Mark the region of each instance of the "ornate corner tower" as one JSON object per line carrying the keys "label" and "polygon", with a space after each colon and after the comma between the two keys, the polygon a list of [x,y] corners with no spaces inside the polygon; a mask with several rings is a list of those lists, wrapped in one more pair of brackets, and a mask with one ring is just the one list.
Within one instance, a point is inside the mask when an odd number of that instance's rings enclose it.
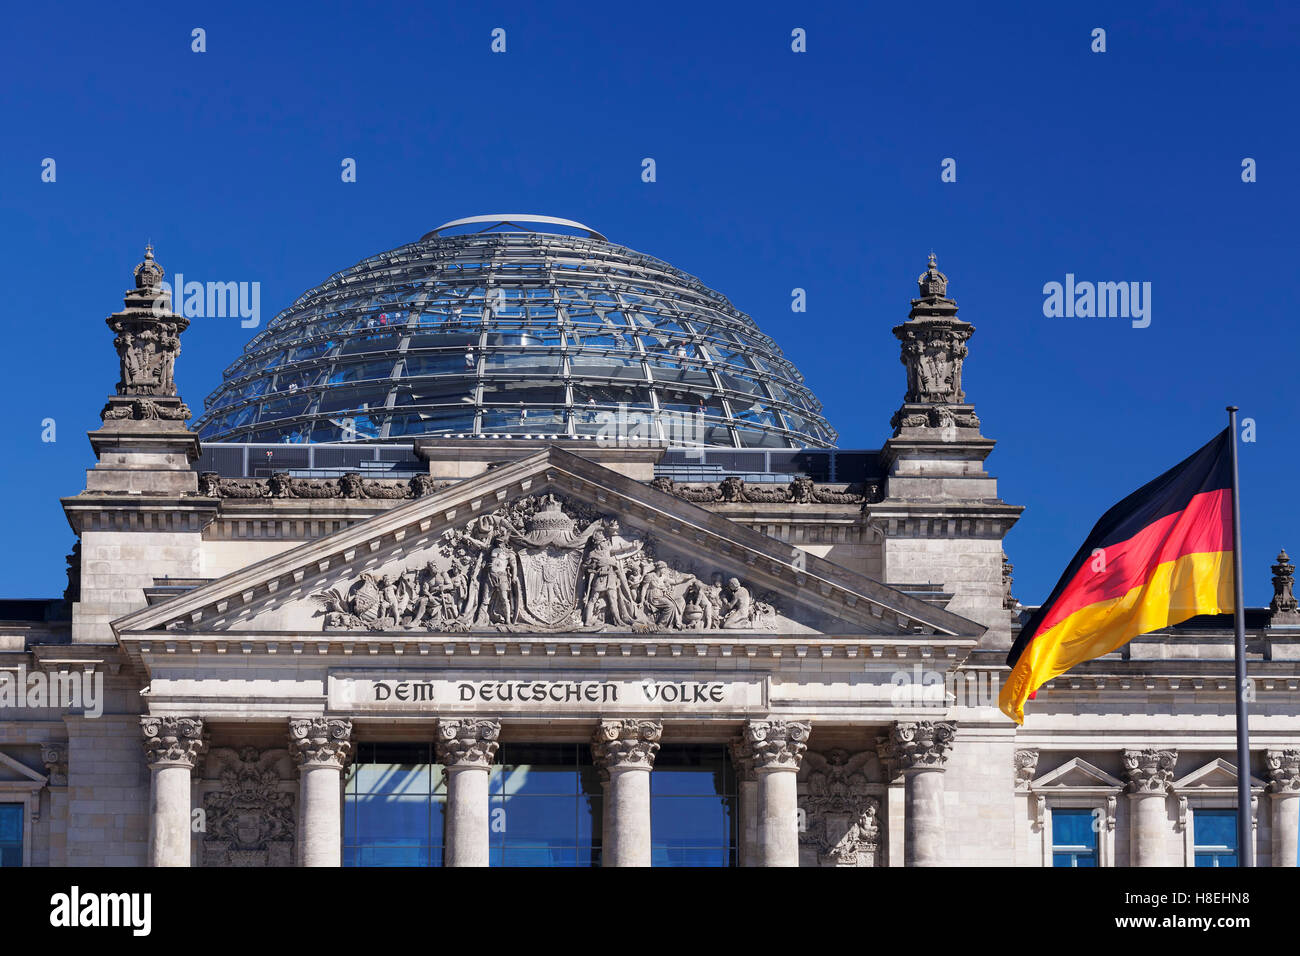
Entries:
{"label": "ornate corner tower", "polygon": [[188,320],[172,312],[170,294],[162,287],[163,269],[154,258],[152,247],[146,247],[145,257],[134,269],[134,287],[125,293],[123,309],[105,320],[113,333],[119,369],[116,391],[101,411],[101,426],[87,435],[98,462],[88,471],[84,492],[61,500],[69,523],[79,536],[76,574],[80,589],[73,607],[73,642],[112,643],[108,622],[145,604],[144,591],[161,577],[190,578],[201,576],[200,541],[202,529],[216,513],[212,500],[198,496],[198,476],[191,466],[201,452],[197,435],[185,425],[191,413],[178,394],[173,371]]}
{"label": "ornate corner tower", "polygon": [[908,320],[892,330],[901,343],[901,360],[906,370],[907,387],[903,403],[892,418],[893,434],[881,451],[885,477],[884,500],[866,506],[870,523],[883,534],[883,579],[890,584],[939,584],[954,596],[947,608],[988,626],[982,647],[1009,647],[1012,613],[1006,606],[1002,541],[1024,508],[1004,503],[998,496],[996,479],[984,471],[984,462],[996,443],[981,435],[980,422],[963,389],[962,372],[974,326],[958,318],[956,301],[948,297],[948,278],[938,270],[934,254],[918,281],[920,297],[912,300]]}

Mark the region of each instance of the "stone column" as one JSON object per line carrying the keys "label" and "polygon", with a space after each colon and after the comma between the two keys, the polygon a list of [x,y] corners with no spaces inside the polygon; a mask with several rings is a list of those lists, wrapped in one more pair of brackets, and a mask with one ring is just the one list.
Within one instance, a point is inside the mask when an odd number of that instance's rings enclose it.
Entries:
{"label": "stone column", "polygon": [[341,812],[342,798],[341,773],[351,754],[352,723],[349,719],[314,717],[289,721],[290,751],[299,769],[300,784],[298,865],[306,867],[340,867],[342,862],[342,833]]}
{"label": "stone column", "polygon": [[203,722],[200,718],[165,716],[145,716],[140,719],[146,761],[150,770],[150,808],[151,824],[148,852],[150,866],[187,867],[191,865],[191,775],[207,747],[203,734]]}
{"label": "stone column", "polygon": [[490,821],[489,788],[490,768],[499,746],[500,720],[486,718],[440,719],[438,727],[437,751],[439,761],[445,766],[447,775],[447,796],[444,867],[489,867]]}
{"label": "stone column", "polygon": [[662,722],[648,719],[601,719],[592,740],[593,761],[609,778],[604,805],[602,866],[641,867],[651,866],[650,777],[662,732]]}
{"label": "stone column", "polygon": [[1123,754],[1123,765],[1128,782],[1127,789],[1130,800],[1130,865],[1136,867],[1168,866],[1167,854],[1168,826],[1167,797],[1178,755],[1176,750],[1161,750],[1146,748],[1125,750]]}
{"label": "stone column", "polygon": [[913,721],[893,723],[888,735],[881,743],[881,753],[904,778],[904,828],[903,865],[907,867],[933,867],[947,864],[944,801],[944,776],[947,753],[955,739],[956,723],[943,721]]}
{"label": "stone column", "polygon": [[787,867],[799,865],[799,813],[797,797],[797,775],[811,730],[810,723],[791,721],[754,721],[746,722],[744,736],[753,752],[753,765],[757,780],[758,865],[766,867]]}
{"label": "stone column", "polygon": [[754,753],[750,740],[743,734],[731,742],[731,757],[738,788],[738,867],[755,867],[760,865],[759,844],[758,804],[759,800],[758,780],[754,765]]}
{"label": "stone column", "polygon": [[1271,834],[1271,862],[1273,867],[1297,867],[1297,854],[1300,850],[1300,749],[1266,750],[1266,765],[1270,779],[1268,787],[1272,805]]}

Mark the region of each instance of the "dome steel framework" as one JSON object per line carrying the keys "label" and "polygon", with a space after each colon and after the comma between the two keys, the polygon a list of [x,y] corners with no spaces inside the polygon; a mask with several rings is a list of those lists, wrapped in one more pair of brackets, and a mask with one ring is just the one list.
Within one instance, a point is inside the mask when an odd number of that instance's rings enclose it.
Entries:
{"label": "dome steel framework", "polygon": [[837,437],[797,369],[751,319],[697,279],[659,260],[611,243],[589,226],[545,216],[487,216],[453,221],[402,247],[367,258],[301,296],[251,340],[207,400],[195,427],[203,441],[281,442],[407,441],[416,436],[545,436],[656,439],[674,446],[833,447]]}

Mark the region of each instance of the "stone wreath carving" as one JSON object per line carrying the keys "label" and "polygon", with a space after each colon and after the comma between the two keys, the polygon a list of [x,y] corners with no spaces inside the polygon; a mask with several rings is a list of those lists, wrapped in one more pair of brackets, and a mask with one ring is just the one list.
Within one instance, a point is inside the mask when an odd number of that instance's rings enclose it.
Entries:
{"label": "stone wreath carving", "polygon": [[879,840],[879,800],[866,792],[868,780],[862,768],[873,756],[869,751],[852,754],[842,749],[834,749],[821,753],[809,751],[803,756],[807,767],[807,791],[799,800],[805,821],[799,836],[800,843],[813,849],[821,866],[874,866]]}
{"label": "stone wreath carving", "polygon": [[346,589],[333,588],[312,596],[321,606],[325,630],[532,631],[601,631],[613,628],[647,633],[668,630],[772,629],[778,616],[768,594],[760,601],[736,578],[715,571],[708,580],[655,559],[654,542],[643,536],[623,533],[618,521],[551,495],[525,497],[444,533],[434,554],[393,574],[364,573]]}
{"label": "stone wreath carving", "polygon": [[336,479],[314,479],[293,477],[285,473],[276,473],[266,478],[223,478],[213,472],[204,472],[199,475],[199,495],[218,498],[323,498],[390,499],[419,498],[455,483],[450,481],[438,481],[426,474],[416,475],[406,481],[363,478],[359,473],[347,473]]}
{"label": "stone wreath carving", "polygon": [[[737,502],[810,504],[816,503],[861,504],[870,496],[846,491],[839,492],[817,487],[812,479],[806,476],[797,476],[784,488],[771,487],[765,488],[747,484],[740,477],[730,476],[717,485],[698,487],[676,484],[671,477],[657,477],[651,481],[652,487],[688,501],[705,503],[710,502],[732,503]],[[867,489],[874,494],[874,485]]]}

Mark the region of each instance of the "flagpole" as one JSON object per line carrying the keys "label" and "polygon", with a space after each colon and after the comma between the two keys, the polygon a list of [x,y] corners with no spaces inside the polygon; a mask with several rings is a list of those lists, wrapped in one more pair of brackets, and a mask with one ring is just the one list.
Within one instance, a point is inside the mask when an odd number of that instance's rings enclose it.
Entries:
{"label": "flagpole", "polygon": [[1237,774],[1238,780],[1237,807],[1237,824],[1239,865],[1243,867],[1255,866],[1251,821],[1250,756],[1247,705],[1247,687],[1242,560],[1242,546],[1237,445],[1237,406],[1226,406],[1229,416],[1232,514],[1233,518],[1233,557],[1236,707]]}

